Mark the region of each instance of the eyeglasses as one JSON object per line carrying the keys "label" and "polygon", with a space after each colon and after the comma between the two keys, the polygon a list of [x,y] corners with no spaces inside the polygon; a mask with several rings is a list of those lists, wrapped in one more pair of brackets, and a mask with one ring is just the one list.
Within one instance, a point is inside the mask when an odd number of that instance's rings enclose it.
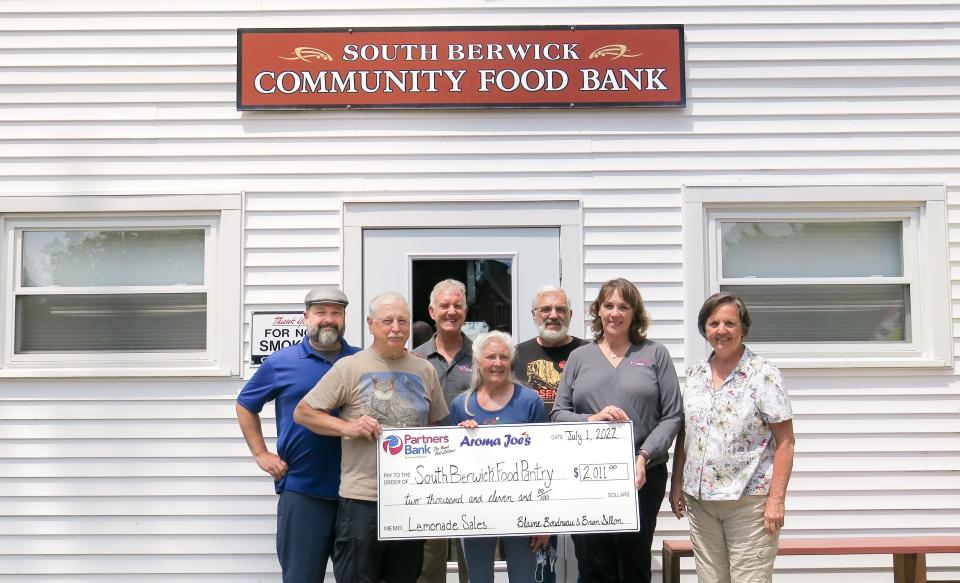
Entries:
{"label": "eyeglasses", "polygon": [[557,307],[551,306],[546,306],[542,307],[538,307],[533,310],[543,316],[548,316],[554,311],[561,316],[566,316],[569,312],[569,308],[561,306]]}

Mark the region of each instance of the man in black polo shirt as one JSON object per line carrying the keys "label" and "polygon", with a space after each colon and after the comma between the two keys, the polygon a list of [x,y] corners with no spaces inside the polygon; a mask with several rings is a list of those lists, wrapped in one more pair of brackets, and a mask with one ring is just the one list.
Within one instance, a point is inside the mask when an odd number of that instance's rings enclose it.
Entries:
{"label": "man in black polo shirt", "polygon": [[462,392],[468,388],[472,373],[472,342],[462,331],[467,311],[466,289],[463,283],[453,279],[447,279],[436,284],[430,295],[429,314],[436,324],[436,333],[428,340],[413,350],[414,354],[422,357],[432,364],[437,372],[448,405]]}
{"label": "man in black polo shirt", "polygon": [[[448,407],[457,396],[468,388],[472,374],[472,342],[462,331],[467,311],[466,286],[455,279],[446,279],[436,284],[431,292],[428,312],[436,324],[436,333],[427,341],[414,349],[413,353],[424,358],[436,369]],[[418,583],[445,583],[448,555],[448,539],[429,539],[424,546],[423,568]],[[461,583],[466,583],[466,567],[462,560],[462,553],[458,553],[457,559]]]}

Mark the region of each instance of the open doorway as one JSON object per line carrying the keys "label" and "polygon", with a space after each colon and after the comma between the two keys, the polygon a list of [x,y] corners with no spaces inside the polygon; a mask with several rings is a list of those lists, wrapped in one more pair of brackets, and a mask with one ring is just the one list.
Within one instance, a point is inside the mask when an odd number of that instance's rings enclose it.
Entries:
{"label": "open doorway", "polygon": [[[472,258],[468,259],[415,259],[412,263],[412,284],[411,303],[412,321],[424,321],[435,330],[428,313],[429,295],[435,284],[446,279],[456,279],[466,285],[467,314],[463,332],[472,339],[478,334],[493,330],[501,331],[509,334],[513,334],[512,301],[512,258],[492,259]],[[418,339],[414,339],[413,346],[418,346]]]}

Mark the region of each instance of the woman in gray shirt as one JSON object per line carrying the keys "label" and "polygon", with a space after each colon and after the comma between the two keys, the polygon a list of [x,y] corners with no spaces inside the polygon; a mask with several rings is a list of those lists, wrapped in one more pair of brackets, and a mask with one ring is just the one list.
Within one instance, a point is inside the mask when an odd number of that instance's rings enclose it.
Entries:
{"label": "woman in gray shirt", "polygon": [[644,337],[649,321],[640,293],[632,283],[622,278],[605,282],[590,309],[595,342],[578,348],[571,354],[563,373],[551,417],[553,421],[603,421],[632,422],[635,440],[636,468],[641,527],[638,533],[608,533],[585,535],[578,542],[587,564],[579,566],[587,571],[590,583],[649,583],[651,579],[651,547],[658,512],[664,497],[667,479],[668,450],[682,424],[682,406],[677,375],[669,353],[665,347]]}

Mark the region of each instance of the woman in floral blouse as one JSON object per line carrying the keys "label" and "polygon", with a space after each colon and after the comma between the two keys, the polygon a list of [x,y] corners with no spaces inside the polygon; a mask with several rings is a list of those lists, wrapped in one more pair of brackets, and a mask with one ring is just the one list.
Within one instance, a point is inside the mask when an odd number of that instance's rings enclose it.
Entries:
{"label": "woman in floral blouse", "polygon": [[794,438],[791,407],[779,370],[765,359],[751,352],[743,343],[752,324],[746,306],[736,295],[721,292],[708,298],[699,312],[698,328],[713,348],[713,353],[688,371],[683,400],[685,424],[678,437],[671,482],[670,504],[678,519],[688,514],[698,578],[701,583],[771,582],[779,535],[784,522],[784,499],[793,464]]}

